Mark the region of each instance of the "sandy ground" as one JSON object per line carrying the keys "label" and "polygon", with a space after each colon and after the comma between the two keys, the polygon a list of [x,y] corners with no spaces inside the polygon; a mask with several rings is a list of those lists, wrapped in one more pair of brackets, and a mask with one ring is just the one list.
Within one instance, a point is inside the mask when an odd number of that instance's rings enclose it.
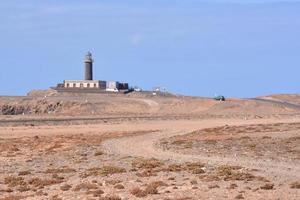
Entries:
{"label": "sandy ground", "polygon": [[[1,97],[0,101],[7,110],[21,108],[25,105],[39,112],[53,110],[53,105],[60,105],[56,109],[57,113],[5,116],[0,116],[0,200],[27,199],[100,199],[104,200],[149,199],[175,200],[222,199],[300,199],[300,158],[299,139],[300,119],[298,95],[294,95],[292,100],[288,102],[288,96],[279,96],[263,97],[259,100],[245,100],[233,99],[226,102],[215,102],[211,100],[200,98],[166,96],[162,97],[154,97],[132,94],[129,96],[116,97],[91,95],[84,98],[80,95],[52,96],[48,103],[29,97]],[[7,102],[16,107],[7,107]]]}
{"label": "sandy ground", "polygon": [[[233,155],[224,156],[216,155],[209,155],[199,152],[180,152],[173,149],[165,150],[160,143],[163,139],[186,134],[199,130],[226,125],[230,127],[239,125],[280,123],[287,124],[300,122],[297,118],[287,119],[225,120],[227,119],[193,120],[134,121],[130,123],[126,122],[116,124],[112,123],[88,125],[15,127],[2,127],[0,131],[1,153],[0,190],[2,199],[116,199],[173,199],[238,199],[242,198],[251,199],[298,199],[300,194],[298,189],[291,188],[291,184],[297,184],[300,179],[299,159],[291,159],[287,162],[270,159],[259,159],[251,157],[237,157]],[[225,174],[221,174],[220,169],[225,168]],[[239,177],[230,177],[231,173]],[[194,163],[189,168],[187,163]]]}

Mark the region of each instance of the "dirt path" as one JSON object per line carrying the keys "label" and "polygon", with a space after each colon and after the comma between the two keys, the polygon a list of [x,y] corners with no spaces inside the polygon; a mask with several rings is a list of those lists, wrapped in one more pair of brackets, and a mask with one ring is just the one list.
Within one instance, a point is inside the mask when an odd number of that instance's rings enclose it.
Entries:
{"label": "dirt path", "polygon": [[[229,157],[212,156],[208,157],[203,155],[188,155],[170,151],[163,150],[156,145],[161,139],[178,135],[189,133],[193,129],[185,127],[181,130],[174,130],[170,129],[155,133],[151,133],[144,135],[120,138],[109,140],[103,143],[103,147],[107,153],[125,156],[141,157],[148,158],[153,158],[175,162],[194,162],[198,161],[213,165],[222,165],[226,164],[231,165],[237,165],[252,169],[258,169],[262,175],[268,175],[269,177],[273,177],[283,182],[293,179],[300,179],[300,163],[296,161],[288,162],[280,162],[269,159],[261,160],[249,158]],[[232,125],[254,124],[258,122],[235,121],[227,124]],[[210,128],[218,126],[217,124],[209,123],[203,123],[198,129]],[[267,121],[260,121],[260,123],[270,123]]]}

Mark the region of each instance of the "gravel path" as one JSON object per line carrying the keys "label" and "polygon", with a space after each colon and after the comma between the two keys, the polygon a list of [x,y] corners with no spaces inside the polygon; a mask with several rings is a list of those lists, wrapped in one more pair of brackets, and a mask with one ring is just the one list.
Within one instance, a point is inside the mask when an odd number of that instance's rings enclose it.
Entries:
{"label": "gravel path", "polygon": [[[161,139],[178,135],[188,134],[192,130],[166,130],[159,132],[151,133],[143,135],[119,138],[108,140],[103,143],[103,147],[105,151],[109,154],[116,155],[137,157],[152,158],[179,163],[184,162],[194,162],[198,161],[212,165],[236,165],[251,169],[257,169],[260,171],[258,173],[262,175],[274,178],[278,181],[283,182],[289,181],[292,179],[300,180],[300,164],[298,161],[284,162],[280,162],[269,159],[260,160],[251,158],[227,157],[212,156],[208,157],[204,155],[191,155],[181,154],[176,152],[168,151],[164,150],[157,145]],[[203,128],[213,127],[213,125],[204,125]]]}

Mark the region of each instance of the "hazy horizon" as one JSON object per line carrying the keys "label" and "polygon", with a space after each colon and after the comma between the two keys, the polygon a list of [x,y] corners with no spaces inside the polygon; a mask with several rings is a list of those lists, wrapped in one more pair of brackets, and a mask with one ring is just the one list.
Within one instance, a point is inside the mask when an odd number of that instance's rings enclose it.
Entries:
{"label": "hazy horizon", "polygon": [[59,83],[66,79],[83,79],[83,59],[87,51],[91,51],[95,60],[94,67],[94,79],[123,81],[128,83],[132,86],[139,86],[145,89],[151,89],[156,86],[164,87],[171,92],[187,95],[212,97],[217,94],[233,97],[252,97],[264,95],[283,93],[300,93],[299,64],[300,42],[298,38],[300,34],[300,1],[278,1],[274,0],[254,1],[217,0],[208,2],[199,0],[174,1],[168,0],[154,0],[150,2],[141,2],[136,0],[72,1],[73,2],[46,0],[41,2],[36,0],[20,1],[13,0],[0,3],[0,53],[1,57],[0,62],[1,69],[0,78],[0,95],[24,95],[32,89],[46,89]]}

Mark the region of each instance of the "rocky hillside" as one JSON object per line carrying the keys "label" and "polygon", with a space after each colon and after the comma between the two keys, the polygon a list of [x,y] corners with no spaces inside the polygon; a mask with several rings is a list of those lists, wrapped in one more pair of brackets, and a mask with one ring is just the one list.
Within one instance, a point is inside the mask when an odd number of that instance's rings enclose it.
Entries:
{"label": "rocky hillside", "polygon": [[300,95],[292,95],[291,98],[287,95],[282,96],[261,97],[256,99],[229,99],[225,102],[221,102],[206,98],[179,96],[167,94],[154,95],[151,93],[146,93],[114,94],[105,93],[101,94],[65,93],[58,93],[52,90],[46,91],[36,91],[30,92],[26,97],[0,97],[0,115],[69,115],[73,116],[84,115],[138,115],[145,116],[185,115],[189,116],[198,115],[261,115],[284,114],[292,114],[300,112]]}

